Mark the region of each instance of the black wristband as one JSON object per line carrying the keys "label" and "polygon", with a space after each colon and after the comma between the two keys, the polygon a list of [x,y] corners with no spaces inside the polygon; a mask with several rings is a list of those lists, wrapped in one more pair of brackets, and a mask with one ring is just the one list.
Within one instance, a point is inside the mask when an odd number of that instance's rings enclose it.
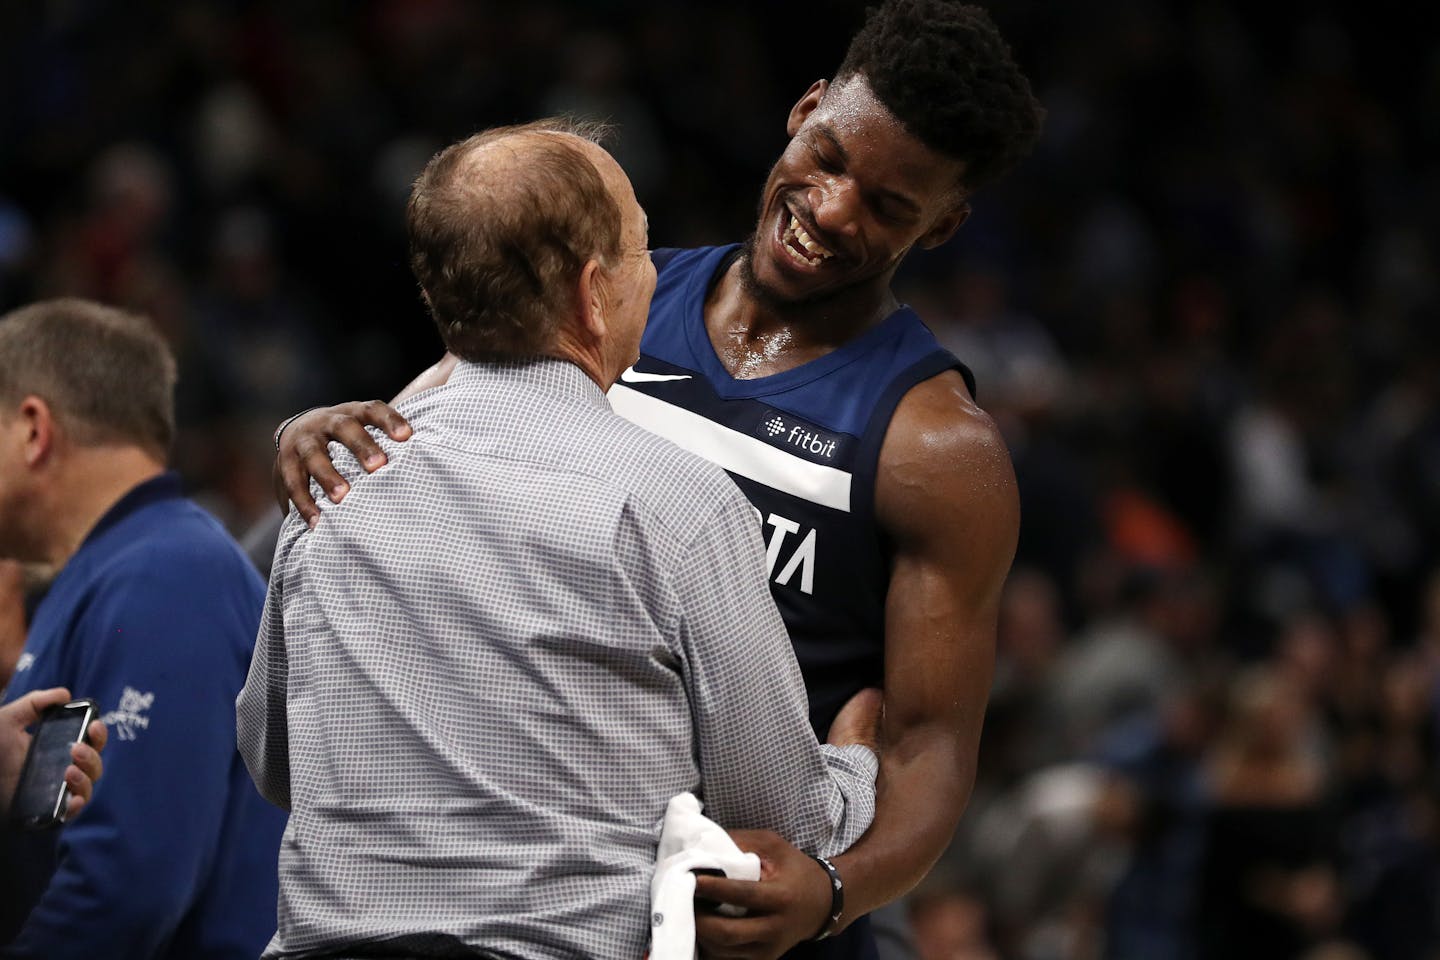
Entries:
{"label": "black wristband", "polygon": [[843,882],[837,870],[830,861],[822,857],[812,857],[827,873],[831,886],[831,905],[828,919],[817,934],[813,937],[811,941],[821,941],[831,936],[837,931],[844,906]]}
{"label": "black wristband", "polygon": [[276,428],[273,435],[273,440],[276,453],[278,454],[280,445],[281,436],[284,430],[296,420],[312,411],[321,408],[317,406],[306,409],[283,420]]}

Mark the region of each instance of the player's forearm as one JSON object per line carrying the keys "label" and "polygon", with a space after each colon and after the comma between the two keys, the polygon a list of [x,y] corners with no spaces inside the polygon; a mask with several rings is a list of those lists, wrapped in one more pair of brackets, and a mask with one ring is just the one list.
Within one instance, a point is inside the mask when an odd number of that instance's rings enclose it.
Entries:
{"label": "player's forearm", "polygon": [[833,861],[845,882],[845,910],[841,921],[845,924],[907,893],[928,873],[948,845],[971,792],[974,779],[974,754],[962,746],[953,730],[937,728],[920,728],[884,745],[877,788],[876,813],[870,829],[854,847]]}

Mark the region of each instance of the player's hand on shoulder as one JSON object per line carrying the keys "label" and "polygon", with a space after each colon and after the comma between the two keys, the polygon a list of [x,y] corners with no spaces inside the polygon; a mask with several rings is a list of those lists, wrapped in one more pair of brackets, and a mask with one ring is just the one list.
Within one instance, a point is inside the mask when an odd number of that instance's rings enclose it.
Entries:
{"label": "player's hand on shoulder", "polygon": [[[696,938],[702,957],[762,960],[778,957],[800,942],[816,936],[828,920],[832,897],[829,876],[816,861],[770,830],[730,830],[730,836],[743,851],[756,853],[761,858],[761,880],[746,881],[706,875],[697,876]],[[737,917],[716,913],[710,905],[718,902],[745,909],[745,915]]]}
{"label": "player's hand on shoulder", "polygon": [[331,501],[338,503],[348,491],[349,485],[334,467],[328,452],[328,444],[334,440],[348,448],[367,472],[374,472],[386,463],[385,454],[365,428],[377,427],[397,442],[405,440],[411,436],[411,426],[393,407],[379,400],[346,403],[307,411],[285,424],[276,438],[277,453],[274,470],[275,493],[282,510],[292,501],[303,519],[312,526],[319,517],[319,510],[310,493],[310,479],[314,478]]}

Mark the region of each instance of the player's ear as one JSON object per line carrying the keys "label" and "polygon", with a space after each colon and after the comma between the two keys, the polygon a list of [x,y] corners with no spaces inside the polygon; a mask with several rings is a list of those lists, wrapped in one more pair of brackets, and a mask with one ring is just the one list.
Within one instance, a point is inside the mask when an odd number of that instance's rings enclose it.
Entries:
{"label": "player's ear", "polygon": [[792,108],[787,119],[787,135],[793,137],[797,134],[801,126],[823,99],[829,85],[827,80],[822,79],[815,82]]}
{"label": "player's ear", "polygon": [[917,241],[917,245],[923,249],[931,249],[947,242],[967,219],[971,211],[968,201],[962,200],[937,220]]}

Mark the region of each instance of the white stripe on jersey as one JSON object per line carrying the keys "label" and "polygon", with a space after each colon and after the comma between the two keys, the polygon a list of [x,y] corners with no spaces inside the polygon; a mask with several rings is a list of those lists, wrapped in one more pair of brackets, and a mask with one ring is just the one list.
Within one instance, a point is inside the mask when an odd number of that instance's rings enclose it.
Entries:
{"label": "white stripe on jersey", "polygon": [[808,501],[849,513],[852,474],[836,468],[814,463],[767,444],[760,440],[710,420],[696,413],[616,383],[606,395],[616,413],[692,453],[700,456],[731,472]]}

